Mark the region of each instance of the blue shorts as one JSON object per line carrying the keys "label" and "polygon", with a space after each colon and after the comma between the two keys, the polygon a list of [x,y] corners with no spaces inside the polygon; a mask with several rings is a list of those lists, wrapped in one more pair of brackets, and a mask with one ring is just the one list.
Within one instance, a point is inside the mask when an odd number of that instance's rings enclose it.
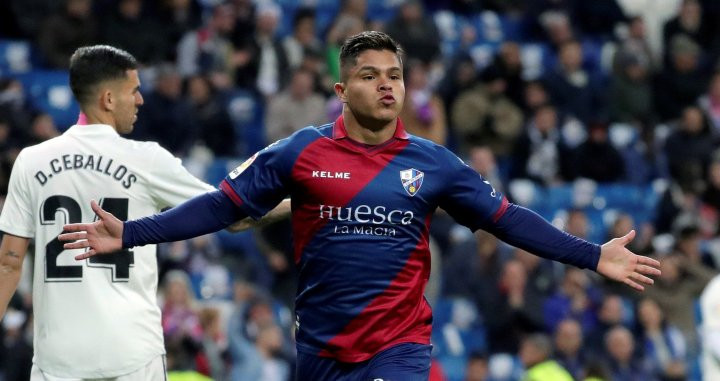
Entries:
{"label": "blue shorts", "polygon": [[331,358],[321,357],[304,353],[298,353],[296,377],[296,381],[428,381],[431,363],[431,345],[412,343],[403,343],[389,348],[377,354],[370,359],[360,363],[344,363]]}

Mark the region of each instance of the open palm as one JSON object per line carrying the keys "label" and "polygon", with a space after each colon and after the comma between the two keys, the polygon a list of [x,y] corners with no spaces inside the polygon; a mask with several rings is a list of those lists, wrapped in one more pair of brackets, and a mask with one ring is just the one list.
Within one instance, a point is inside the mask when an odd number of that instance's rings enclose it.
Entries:
{"label": "open palm", "polygon": [[98,220],[92,223],[80,223],[64,225],[63,229],[64,233],[58,236],[59,240],[65,242],[64,249],[76,249],[87,248],[87,251],[75,257],[76,260],[82,260],[98,254],[108,254],[116,251],[122,249],[123,222],[110,213],[102,209],[95,200],[91,200],[91,207],[98,217]]}
{"label": "open palm", "polygon": [[660,262],[654,259],[636,254],[626,248],[635,236],[635,231],[631,230],[629,233],[622,237],[613,239],[602,245],[600,258],[597,268],[597,272],[609,278],[623,283],[639,291],[643,291],[645,285],[651,285],[655,282],[648,276],[656,276],[660,275]]}

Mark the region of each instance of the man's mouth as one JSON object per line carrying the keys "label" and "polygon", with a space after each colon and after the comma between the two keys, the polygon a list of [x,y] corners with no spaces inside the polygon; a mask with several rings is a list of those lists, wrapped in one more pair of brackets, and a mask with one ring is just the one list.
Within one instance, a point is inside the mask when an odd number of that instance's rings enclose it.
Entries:
{"label": "man's mouth", "polygon": [[384,96],[379,100],[385,105],[390,105],[395,103],[396,101],[394,97],[390,94]]}

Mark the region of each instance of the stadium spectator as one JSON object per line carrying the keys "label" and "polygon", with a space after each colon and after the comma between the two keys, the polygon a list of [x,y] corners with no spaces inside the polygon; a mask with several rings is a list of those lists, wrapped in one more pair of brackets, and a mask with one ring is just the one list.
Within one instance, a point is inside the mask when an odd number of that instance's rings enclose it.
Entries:
{"label": "stadium spectator", "polygon": [[429,68],[418,59],[411,59],[404,65],[407,101],[404,105],[399,117],[406,123],[408,132],[441,145],[446,145],[448,131],[445,110],[445,105],[429,83]]}
{"label": "stadium spectator", "polygon": [[588,127],[589,130],[588,139],[575,148],[573,154],[575,167],[574,172],[578,177],[590,179],[600,183],[617,182],[623,178],[625,173],[625,163],[620,153],[612,144],[609,140],[608,133],[608,125],[604,122],[593,122]]}
{"label": "stadium spectator", "polygon": [[193,108],[189,101],[182,96],[182,78],[176,69],[171,64],[163,64],[156,67],[154,83],[151,92],[145,95],[145,103],[142,113],[139,113],[135,131],[131,135],[138,139],[155,141],[174,154],[182,156],[188,152],[197,137],[199,130]]}
{"label": "stadium spectator", "polygon": [[517,140],[513,152],[513,164],[510,178],[528,178],[545,185],[559,184],[563,179],[568,177],[568,167],[569,149],[563,140],[561,133],[561,122],[556,110],[552,105],[547,104],[538,107],[534,112],[533,118],[529,121],[525,131]]}
{"label": "stadium spectator", "polygon": [[651,121],[654,115],[652,91],[648,61],[643,62],[637,54],[629,51],[619,51],[616,55],[613,74],[610,80],[609,93],[609,115],[612,121],[631,123],[641,121]]}
{"label": "stadium spectator", "polygon": [[672,19],[665,23],[663,30],[663,41],[665,46],[670,46],[674,38],[681,35],[688,38],[704,50],[710,48],[715,37],[712,35],[713,27],[707,23],[707,19],[704,18],[702,6],[698,0],[682,0],[678,15]]}
{"label": "stadium spectator", "polygon": [[551,358],[553,348],[551,339],[543,334],[531,334],[522,340],[519,353],[519,357],[526,371],[525,375],[523,379],[529,381],[573,381],[572,376],[557,362]]}
{"label": "stadium spectator", "polygon": [[403,47],[408,58],[413,58],[418,59],[428,66],[440,57],[440,49],[439,32],[434,22],[425,13],[424,7],[421,1],[417,0],[409,0],[402,3],[397,11],[395,18],[388,23],[385,28],[386,32],[397,41]]}
{"label": "stadium spectator", "polygon": [[586,362],[585,357],[586,353],[583,347],[583,333],[580,325],[576,320],[570,319],[565,319],[559,323],[554,333],[554,347],[555,349],[553,358],[576,380],[581,380],[585,373],[585,366]]}
{"label": "stadium spectator", "polygon": [[522,132],[523,124],[522,111],[506,96],[507,85],[500,72],[493,69],[484,71],[481,81],[473,87],[460,93],[451,107],[451,121],[453,128],[461,139],[461,151],[466,152],[471,146],[481,144],[488,145],[498,157],[504,157],[509,155],[516,140]]}
{"label": "stadium spectator", "polygon": [[711,132],[714,138],[717,139],[720,135],[720,71],[717,71],[712,77],[708,85],[707,90],[698,100],[698,105],[705,115],[709,123]]}
{"label": "stadium spectator", "polygon": [[464,381],[488,381],[489,377],[488,359],[486,354],[477,352],[471,354],[468,359],[465,370],[465,376]]}
{"label": "stadium spectator", "polygon": [[213,8],[209,20],[197,29],[186,33],[177,44],[177,66],[179,74],[183,77],[211,72],[218,72],[234,74],[234,69],[249,60],[247,54],[235,50],[230,39],[235,24],[235,17],[234,8],[227,4],[219,4]]}
{"label": "stadium spectator", "polygon": [[[716,143],[712,137],[708,122],[703,113],[697,106],[689,106],[684,108],[681,118],[670,135],[666,139],[664,146],[664,151],[666,155],[670,174],[675,179],[685,179],[696,182],[702,181],[704,177],[704,172],[710,160],[712,152],[716,147]],[[693,176],[687,179],[689,175]]]}
{"label": "stadium spectator", "polygon": [[49,15],[47,19],[43,22],[37,37],[38,46],[48,64],[54,68],[67,69],[70,61],[70,57],[77,48],[98,42],[99,34],[97,20],[92,14],[93,0],[65,0],[64,12]]}
{"label": "stadium spectator", "polygon": [[597,312],[597,324],[590,330],[584,332],[584,341],[586,353],[594,357],[599,357],[604,353],[605,343],[605,338],[608,332],[614,327],[627,324],[623,298],[621,296],[613,294],[606,294],[603,298],[600,307]]}
{"label": "stadium spectator", "polygon": [[605,112],[604,108],[606,103],[603,98],[606,91],[596,74],[583,68],[583,49],[581,44],[577,41],[572,40],[559,45],[558,60],[556,67],[543,75],[542,80],[553,102],[561,113],[574,117],[584,122],[588,122],[603,117]]}
{"label": "stadium spectator", "polygon": [[192,108],[192,113],[198,126],[198,139],[211,150],[215,156],[231,156],[237,154],[236,148],[241,140],[236,135],[234,126],[226,107],[226,103],[222,93],[212,85],[207,76],[195,75],[186,79],[186,97]]}
{"label": "stadium spectator", "polygon": [[293,30],[292,34],[284,38],[282,42],[283,47],[288,60],[288,64],[291,69],[296,69],[301,66],[306,50],[321,51],[322,45],[316,34],[316,18],[315,11],[310,8],[301,8],[296,11],[293,17]]}
{"label": "stadium spectator", "polygon": [[635,352],[637,348],[635,340],[630,331],[626,328],[622,326],[616,326],[609,330],[605,338],[605,347],[607,355],[608,366],[612,381],[627,381],[644,380],[653,381],[657,379],[649,368],[647,364],[642,357],[636,357]]}
{"label": "stadium spectator", "polygon": [[523,92],[526,85],[525,79],[523,77],[523,63],[521,57],[520,45],[515,42],[506,42],[501,45],[492,62],[484,71],[492,71],[496,72],[498,76],[504,80],[506,85],[506,96],[516,105],[522,105],[524,98]]}
{"label": "stadium spectator", "polygon": [[258,4],[255,13],[256,20],[254,32],[238,47],[238,56],[242,59],[235,62],[235,70],[234,74],[236,86],[257,92],[267,98],[276,94],[288,79],[289,65],[285,51],[282,46],[281,42],[276,35],[279,19],[281,15],[281,8],[273,2],[263,2]]}
{"label": "stadium spectator", "polygon": [[663,258],[661,265],[662,274],[654,286],[648,290],[647,296],[657,302],[668,322],[679,328],[688,344],[688,354],[697,356],[699,343],[695,323],[694,300],[699,297],[702,291],[716,273],[701,264],[688,261],[678,254],[673,254]]}
{"label": "stadium spectator", "polygon": [[701,47],[688,37],[683,35],[674,36],[668,46],[670,58],[668,64],[654,77],[653,84],[654,104],[661,121],[669,121],[681,117],[686,107],[694,104],[707,87],[708,77],[700,65]]}
{"label": "stadium spectator", "polygon": [[105,43],[125,50],[132,54],[144,65],[151,65],[163,61],[169,48],[167,36],[163,34],[161,27],[156,21],[145,14],[145,2],[141,0],[119,0],[114,8],[108,9],[106,14],[101,16],[100,39]]}
{"label": "stadium spectator", "polygon": [[512,259],[504,263],[498,283],[490,293],[492,297],[491,301],[482,312],[488,332],[488,347],[494,353],[516,353],[520,347],[520,343],[523,337],[529,334],[542,331],[543,323],[542,307],[544,300],[531,298],[528,293],[527,276],[527,271],[520,261]]}
{"label": "stadium spectator", "polygon": [[687,380],[688,371],[685,361],[687,353],[685,339],[678,329],[667,322],[658,304],[650,298],[642,298],[637,305],[637,318],[640,328],[640,343],[643,347],[643,352],[647,360],[652,364],[651,368],[656,377],[661,380]]}
{"label": "stadium spectator", "polygon": [[265,128],[268,140],[272,142],[288,137],[294,132],[311,125],[317,126],[322,125],[325,119],[325,99],[321,94],[314,92],[314,73],[301,68],[292,73],[290,82],[287,88],[272,98],[269,102],[265,116],[266,124]]}
{"label": "stadium spectator", "polygon": [[200,27],[202,23],[201,19],[203,10],[197,0],[162,0],[157,2],[152,2],[148,4],[151,14],[150,16],[157,22],[160,29],[160,33],[166,41],[165,51],[162,54],[161,60],[175,62],[177,58],[177,54],[176,47],[183,36],[187,33]]}
{"label": "stadium spectator", "polygon": [[559,322],[567,318],[571,318],[577,320],[581,325],[584,332],[591,332],[597,325],[596,312],[600,296],[596,286],[591,283],[588,275],[578,269],[568,268],[556,293],[545,300],[542,310],[544,315],[544,325],[547,332],[554,332]]}

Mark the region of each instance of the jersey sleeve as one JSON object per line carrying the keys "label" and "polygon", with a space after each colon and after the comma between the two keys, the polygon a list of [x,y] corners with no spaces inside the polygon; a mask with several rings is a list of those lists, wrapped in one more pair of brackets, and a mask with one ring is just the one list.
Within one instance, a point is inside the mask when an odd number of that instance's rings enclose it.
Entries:
{"label": "jersey sleeve", "polygon": [[228,175],[222,182],[220,187],[233,201],[236,205],[252,218],[259,219],[285,198],[289,193],[290,178],[293,159],[291,152],[295,134],[288,138],[280,140],[261,150],[232,171]]}
{"label": "jersey sleeve", "polygon": [[447,212],[459,223],[474,231],[494,222],[502,215],[508,204],[507,199],[499,192],[494,189],[492,185],[473,169],[466,164],[458,157],[443,147],[439,147],[440,151],[439,158],[443,167],[447,168],[445,182],[445,188],[438,205]]}
{"label": "jersey sleeve", "polygon": [[28,176],[24,164],[24,152],[21,152],[18,156],[14,163],[9,182],[8,194],[0,215],[0,231],[22,237],[30,238],[34,236],[35,230],[35,222],[33,216],[30,188],[28,182]]}
{"label": "jersey sleeve", "polygon": [[157,144],[153,143],[154,158],[151,167],[152,179],[152,192],[159,209],[175,206],[197,195],[215,190],[217,189],[190,174],[182,164],[181,160]]}

